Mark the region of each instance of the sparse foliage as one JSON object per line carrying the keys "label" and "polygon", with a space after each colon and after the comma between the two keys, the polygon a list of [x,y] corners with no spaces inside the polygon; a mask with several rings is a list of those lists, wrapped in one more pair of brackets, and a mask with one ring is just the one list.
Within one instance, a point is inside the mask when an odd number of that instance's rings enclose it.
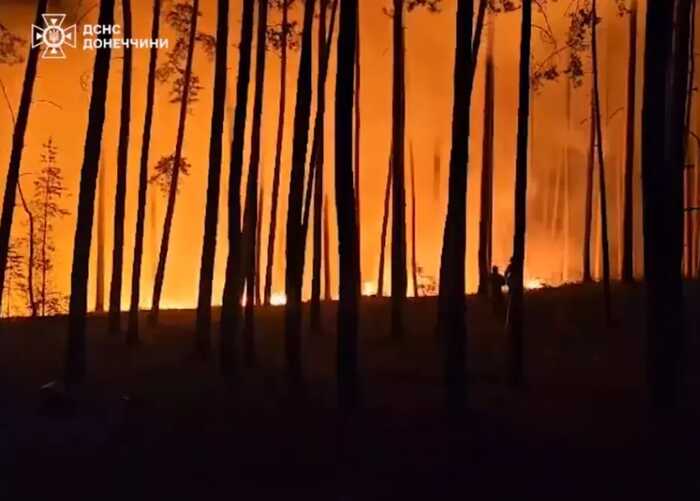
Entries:
{"label": "sparse foliage", "polygon": [[[172,155],[163,156],[153,168],[153,172],[149,179],[149,183],[158,186],[163,195],[167,195],[169,190],[173,173],[173,168],[175,161],[175,154],[170,154]],[[187,161],[186,157],[182,157],[179,164],[179,172],[181,175],[188,176],[192,165]],[[177,188],[179,193],[179,185]]]}
{"label": "sparse foliage", "polygon": [[21,52],[27,44],[25,40],[13,33],[0,22],[0,64],[12,65],[24,62],[24,58]]}

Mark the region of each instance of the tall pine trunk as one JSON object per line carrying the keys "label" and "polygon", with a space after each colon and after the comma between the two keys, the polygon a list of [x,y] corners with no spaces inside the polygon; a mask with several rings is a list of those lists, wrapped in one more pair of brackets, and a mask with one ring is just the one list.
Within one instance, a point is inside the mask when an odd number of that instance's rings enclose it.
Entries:
{"label": "tall pine trunk", "polygon": [[297,83],[292,152],[292,159],[286,228],[286,252],[285,289],[287,300],[285,311],[285,356],[288,381],[292,393],[297,394],[303,390],[303,380],[301,355],[301,325],[302,321],[301,298],[304,261],[304,230],[302,216],[302,210],[304,191],[305,167],[308,144],[312,94],[312,34],[315,0],[307,0],[304,6],[304,15],[301,53]]}
{"label": "tall pine trunk", "polygon": [[282,149],[284,138],[284,128],[286,104],[287,51],[287,28],[288,22],[289,0],[283,0],[282,9],[282,36],[280,82],[280,90],[277,132],[271,201],[270,218],[270,228],[268,236],[264,296],[264,303],[269,305],[272,288],[272,279],[275,250],[275,242],[277,222],[277,214],[282,156]]}
{"label": "tall pine trunk", "polygon": [[329,220],[329,209],[327,196],[324,196],[324,203],[323,226],[323,241],[324,263],[324,301],[331,301],[330,263]]}
{"label": "tall pine trunk", "polygon": [[675,85],[668,86],[672,58],[676,64],[683,64],[682,58],[672,52],[674,28],[674,2],[650,2],[647,8],[644,67],[644,82],[642,120],[642,171],[645,281],[647,286],[647,373],[650,390],[650,402],[653,410],[661,411],[673,409],[677,405],[681,355],[683,343],[683,301],[681,267],[683,239],[682,206],[682,165],[677,164],[669,144],[677,139],[672,136],[681,130],[673,130],[675,101],[681,97],[667,92],[669,88],[676,90]]}
{"label": "tall pine trunk", "polygon": [[523,292],[527,207],[527,192],[528,160],[527,156],[530,82],[530,67],[532,24],[532,1],[525,1],[522,5],[522,12],[519,72],[519,99],[516,156],[514,226],[512,269],[507,324],[508,348],[508,382],[511,387],[521,387],[525,384],[524,365],[524,344],[523,333],[524,315]]}
{"label": "tall pine trunk", "polygon": [[596,136],[595,127],[595,99],[591,99],[589,122],[589,140],[587,156],[586,185],[586,192],[584,212],[584,228],[583,251],[583,282],[592,282],[591,261],[591,243],[593,219],[593,197],[594,183],[595,161],[595,140]]}
{"label": "tall pine trunk", "polygon": [[206,356],[210,348],[211,311],[214,268],[216,249],[219,206],[224,123],[226,106],[225,104],[227,76],[228,33],[229,11],[229,0],[217,0],[217,21],[216,52],[210,141],[209,146],[209,162],[207,191],[199,282],[196,325],[196,348],[200,356]]}
{"label": "tall pine trunk", "polygon": [[[690,18],[689,33],[689,45],[690,49],[688,77],[687,75],[686,103],[684,115],[683,142],[682,143],[684,164],[686,159],[690,158],[688,145],[690,138],[690,124],[693,107],[693,94],[695,91],[695,57],[694,53],[695,41],[695,16],[696,4],[695,0],[690,0],[689,13]],[[686,255],[685,259],[686,275],[689,279],[694,277],[695,250],[694,223],[694,211],[690,210],[685,214],[686,234]],[[686,178],[685,182],[686,200],[686,207],[692,208],[694,203],[693,192],[694,186],[693,182],[694,176],[698,176],[698,163],[696,160],[695,165],[690,164],[686,166]]]}
{"label": "tall pine trunk", "polygon": [[[144,126],[140,158],[136,226],[134,241],[134,252],[132,274],[131,293],[127,337],[127,343],[134,345],[139,339],[139,311],[145,225],[146,200],[148,185],[148,167],[155,92],[155,76],[157,60],[157,47],[151,47],[149,58]],[[159,39],[161,0],[154,0],[152,18],[151,39]]]}
{"label": "tall pine trunk", "polygon": [[[608,226],[606,173],[605,169],[603,140],[601,120],[601,109],[599,85],[599,72],[597,38],[597,22],[592,24],[592,46],[593,74],[595,106],[595,120],[598,143],[597,147],[598,159],[600,210],[602,255],[603,288],[606,323],[610,326],[612,322],[612,312],[610,282],[611,278]],[[592,11],[593,19],[597,19],[597,0],[592,1]]]}
{"label": "tall pine trunk", "polygon": [[337,368],[338,402],[340,409],[349,414],[358,404],[359,396],[357,338],[358,334],[360,287],[360,262],[358,253],[357,238],[358,225],[353,184],[353,80],[357,25],[357,0],[343,0],[341,7],[339,39],[337,57],[337,83],[335,107],[335,188],[339,245],[339,263],[340,293],[337,320],[338,339],[337,346]]}
{"label": "tall pine trunk", "polygon": [[623,236],[622,275],[623,282],[630,283],[634,282],[634,167],[635,161],[634,154],[635,142],[636,78],[637,40],[637,21],[638,13],[636,0],[632,0],[629,15],[629,47],[627,81],[627,116],[625,146],[624,189]]}
{"label": "tall pine trunk", "polygon": [[162,234],[153,292],[151,315],[151,322],[157,323],[159,315],[161,297],[164,281],[172,227],[178,189],[178,185],[182,155],[190,89],[198,15],[199,0],[193,0],[192,13],[190,24],[185,71],[183,75],[183,82],[173,166],[168,194],[168,198]]}
{"label": "tall pine trunk", "polygon": [[264,183],[261,179],[260,186],[260,190],[258,196],[257,223],[256,227],[255,256],[255,305],[261,305],[262,303],[260,281],[260,270],[261,248],[262,224],[263,216],[262,212],[264,197]]}
{"label": "tall pine trunk", "polygon": [[[74,239],[68,324],[68,334],[64,374],[66,384],[78,384],[84,381],[86,370],[86,341],[85,337],[87,304],[87,289],[89,274],[89,261],[93,222],[96,182],[98,174],[102,136],[104,124],[111,49],[97,49],[94,63],[91,94],[86,135],[84,146],[84,156],[81,169],[76,228]],[[98,21],[98,25],[109,26],[114,25],[114,0],[101,0]],[[99,37],[104,47],[111,37],[103,33]]]}
{"label": "tall pine trunk", "polygon": [[97,238],[96,263],[96,280],[95,313],[103,313],[104,311],[105,250],[105,200],[106,196],[105,183],[106,169],[103,151],[99,159],[100,166],[99,177],[98,181],[99,185],[98,190]]}
{"label": "tall pine trunk", "polygon": [[229,247],[226,266],[220,329],[220,356],[221,368],[225,375],[230,376],[235,374],[237,358],[236,345],[241,317],[241,299],[244,276],[240,267],[242,251],[242,243],[240,223],[241,213],[240,193],[248,100],[248,89],[250,78],[251,54],[255,0],[244,0],[242,7],[241,37],[239,45],[239,61],[236,100],[232,135],[228,192],[228,239]]}
{"label": "tall pine trunk", "polygon": [[410,145],[410,163],[411,185],[411,249],[412,261],[411,265],[413,286],[413,296],[417,298],[418,296],[417,262],[416,249],[416,205],[415,182],[415,162],[412,142]]}
{"label": "tall pine trunk", "polygon": [[438,325],[440,336],[444,343],[444,370],[448,411],[452,414],[460,414],[466,404],[467,391],[466,372],[467,327],[465,321],[465,307],[466,202],[468,171],[470,123],[470,99],[472,83],[471,72],[473,63],[471,45],[473,0],[458,0],[456,21],[456,42],[453,85],[454,91],[452,118],[452,143],[450,156],[448,205],[443,240],[440,271]]}
{"label": "tall pine trunk", "polygon": [[402,338],[404,330],[404,321],[403,317],[407,285],[405,199],[405,170],[404,166],[405,150],[405,45],[403,21],[405,0],[394,0],[393,25],[393,68],[392,127],[392,227],[391,250],[391,330],[393,338]]}
{"label": "tall pine trunk", "polygon": [[361,199],[360,195],[361,175],[361,162],[360,158],[361,148],[361,71],[360,17],[359,0],[357,6],[358,11],[357,15],[355,49],[355,77],[354,114],[354,176],[355,198],[356,208],[355,208],[358,225],[357,234],[358,258],[360,261],[360,283],[362,283],[362,250],[361,227]]}
{"label": "tall pine trunk", "polygon": [[478,259],[479,271],[479,277],[478,294],[487,296],[489,288],[489,280],[492,256],[493,171],[494,167],[494,75],[493,52],[494,23],[492,16],[489,25],[488,44],[485,74],[485,92],[482,155],[479,237]]}
{"label": "tall pine trunk", "polygon": [[[19,180],[21,162],[25,135],[27,127],[37,69],[39,53],[42,46],[38,45],[30,49],[26,66],[20,101],[14,128],[12,144],[3,200],[2,213],[0,217],[0,301],[1,303],[7,265],[13,215],[16,202],[16,193]],[[42,15],[46,11],[48,0],[38,0],[34,25],[43,26]]]}
{"label": "tall pine trunk", "polygon": [[259,1],[258,6],[256,46],[256,62],[255,89],[252,122],[250,155],[246,191],[246,198],[244,212],[242,265],[240,269],[246,278],[246,297],[244,331],[243,335],[244,343],[244,354],[246,365],[253,366],[256,362],[254,305],[255,299],[255,250],[257,227],[258,192],[261,148],[261,132],[264,97],[264,83],[266,59],[266,40],[268,1]]}
{"label": "tall pine trunk", "polygon": [[[124,45],[123,54],[123,68],[121,90],[121,107],[119,136],[117,160],[117,178],[115,200],[114,223],[114,235],[112,257],[112,270],[110,288],[109,321],[109,332],[117,335],[121,329],[121,303],[125,215],[127,172],[131,106],[131,89],[132,55],[131,46]],[[132,39],[131,0],[121,0],[123,17],[123,35],[125,39]]]}
{"label": "tall pine trunk", "polygon": [[390,158],[385,187],[383,209],[383,215],[380,239],[380,248],[378,274],[377,287],[377,295],[381,297],[384,295],[384,289],[385,255],[386,243],[390,205],[392,171],[392,162]]}

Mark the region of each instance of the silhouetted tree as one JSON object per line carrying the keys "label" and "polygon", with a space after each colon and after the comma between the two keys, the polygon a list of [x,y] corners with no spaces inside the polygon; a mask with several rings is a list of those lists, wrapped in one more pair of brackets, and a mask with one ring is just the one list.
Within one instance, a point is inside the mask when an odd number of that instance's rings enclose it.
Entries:
{"label": "silhouetted tree", "polygon": [[522,5],[522,13],[519,70],[519,99],[517,128],[515,188],[513,251],[507,324],[508,340],[508,381],[510,386],[517,387],[524,385],[523,348],[523,325],[524,321],[523,290],[526,226],[527,202],[527,177],[528,163],[527,152],[530,84],[530,63],[532,28],[532,3],[526,0]]}
{"label": "silhouetted tree", "polygon": [[[134,240],[134,252],[132,274],[131,292],[127,339],[128,344],[137,344],[139,337],[139,318],[141,275],[143,256],[146,199],[148,187],[148,168],[154,103],[157,57],[157,47],[153,46],[150,51],[146,92],[146,103],[144,119],[144,125],[140,157],[136,228]],[[151,39],[158,39],[160,28],[160,14],[161,0],[154,0],[152,18]],[[212,137],[215,135],[213,130]]]}
{"label": "silhouetted tree", "polygon": [[[89,260],[93,221],[96,182],[98,174],[102,135],[104,123],[111,50],[107,48],[96,49],[84,152],[84,156],[81,171],[76,228],[74,241],[68,326],[68,335],[65,364],[65,384],[79,384],[84,380],[86,369],[86,342],[85,337],[87,302],[87,289],[89,270]],[[100,0],[98,24],[104,26],[114,24],[114,0]],[[110,37],[103,32],[98,36],[104,48]]]}
{"label": "silhouetted tree", "polygon": [[470,125],[470,110],[472,50],[472,26],[473,0],[458,0],[456,21],[456,43],[453,84],[455,88],[452,115],[452,142],[450,160],[448,205],[443,237],[440,271],[440,286],[438,308],[438,327],[441,338],[444,342],[444,372],[447,391],[447,408],[452,413],[459,413],[466,402],[466,363],[465,284],[466,222],[466,199]]}
{"label": "silhouetted tree", "polygon": [[240,269],[246,278],[246,294],[245,319],[243,336],[244,342],[244,353],[246,364],[250,366],[256,363],[254,311],[255,287],[255,269],[258,199],[258,195],[261,143],[261,134],[264,94],[264,83],[266,54],[267,13],[268,9],[267,0],[259,0],[258,4],[256,50],[256,72],[252,122],[250,155],[246,189],[246,198],[243,218],[243,259]]}
{"label": "silhouetted tree", "polygon": [[19,243],[15,240],[11,240],[8,249],[8,256],[4,287],[6,297],[5,306],[5,317],[8,318],[12,316],[12,303],[13,295],[16,290],[22,293],[25,293],[23,284],[25,277],[22,268],[22,262],[24,257],[18,250]]}
{"label": "silhouetted tree", "polygon": [[282,148],[284,137],[284,128],[286,105],[286,89],[288,49],[298,49],[298,35],[296,31],[296,22],[289,22],[289,10],[295,0],[272,0],[272,5],[276,8],[282,10],[282,21],[278,27],[268,26],[268,46],[280,52],[281,61],[280,78],[280,89],[275,158],[271,199],[270,228],[268,235],[266,266],[266,273],[264,293],[264,303],[269,305],[272,289],[272,271],[274,263],[276,230],[277,224],[277,213],[282,157]]}
{"label": "silhouetted tree", "polygon": [[358,224],[357,236],[358,256],[360,263],[360,283],[362,283],[362,254],[361,221],[361,198],[360,194],[361,178],[361,160],[360,162],[361,132],[361,57],[360,28],[361,24],[360,19],[359,0],[357,4],[358,13],[357,14],[355,50],[355,73],[354,106],[354,183],[356,198],[356,213]]}
{"label": "silhouetted tree", "polygon": [[264,182],[260,181],[260,191],[258,195],[257,226],[255,248],[255,305],[261,305],[262,303],[260,280],[260,270],[261,248],[262,224],[263,216],[262,212],[264,196]]}
{"label": "silhouetted tree", "polygon": [[54,238],[55,222],[70,213],[61,206],[62,198],[68,195],[68,189],[65,187],[61,168],[57,163],[57,149],[50,137],[48,141],[44,146],[44,151],[41,158],[42,162],[42,167],[34,181],[33,211],[36,215],[38,255],[34,265],[39,276],[39,286],[36,301],[39,312],[42,316],[49,314],[57,314],[64,311],[64,296],[54,289],[52,285],[51,275],[54,268],[55,242]]}
{"label": "silhouetted tree", "polygon": [[410,163],[411,185],[411,245],[412,261],[411,266],[413,286],[413,293],[414,297],[418,297],[417,261],[416,250],[416,205],[415,182],[415,162],[412,142],[410,145]]}
{"label": "silhouetted tree", "polygon": [[[683,239],[683,219],[682,158],[677,155],[678,141],[682,141],[682,113],[678,113],[685,105],[685,85],[687,76],[688,42],[688,0],[679,0],[672,2],[648,2],[646,18],[643,106],[642,111],[642,171],[645,280],[647,285],[647,370],[652,408],[656,410],[671,410],[677,405],[683,336],[683,296],[681,270]],[[677,28],[674,40],[674,20]],[[675,20],[673,6],[677,7]]]}
{"label": "silhouetted tree", "polygon": [[326,195],[324,198],[323,232],[324,270],[324,301],[331,301],[330,268],[330,259],[329,228],[328,199]]}
{"label": "silhouetted tree", "polygon": [[600,211],[602,246],[603,281],[604,299],[606,321],[609,326],[612,322],[612,312],[610,282],[610,262],[607,209],[607,195],[603,141],[600,107],[598,50],[597,45],[597,0],[592,0],[592,38],[593,92],[595,103],[595,122],[598,141],[597,145],[600,200]]}
{"label": "silhouetted tree", "polygon": [[478,258],[479,272],[479,278],[478,293],[482,295],[488,294],[490,273],[492,257],[493,195],[494,141],[494,105],[495,97],[493,50],[494,28],[493,17],[491,17],[489,26],[485,73],[484,116],[483,129],[480,210]]}
{"label": "silhouetted tree", "polygon": [[301,299],[304,257],[303,252],[304,248],[302,210],[304,190],[305,167],[308,142],[312,92],[311,88],[312,72],[312,29],[315,0],[307,0],[305,4],[300,63],[297,83],[291,170],[286,230],[286,275],[285,287],[287,302],[285,310],[285,343],[286,367],[291,389],[295,393],[303,389],[303,379],[301,361]]}
{"label": "silhouetted tree", "polygon": [[166,210],[153,292],[151,314],[151,322],[157,322],[164,279],[177,194],[179,188],[178,184],[184,139],[185,128],[189,105],[195,101],[202,87],[197,76],[192,71],[195,42],[200,42],[207,54],[212,55],[215,47],[215,40],[209,35],[197,32],[197,20],[199,16],[199,0],[194,0],[192,5],[186,2],[175,3],[165,18],[176,32],[177,38],[174,47],[168,55],[166,61],[157,71],[157,76],[162,83],[174,77],[171,92],[171,103],[179,102],[180,108],[176,141],[169,186]]}
{"label": "silhouetted tree", "polygon": [[596,138],[595,119],[595,100],[591,98],[589,122],[589,140],[587,161],[586,188],[586,193],[584,213],[584,230],[583,253],[583,282],[592,282],[591,263],[591,243],[592,229],[593,207],[593,196],[595,161],[595,142]]}
{"label": "silhouetted tree", "polygon": [[623,236],[622,281],[629,283],[634,282],[634,162],[635,132],[636,86],[637,31],[637,0],[632,0],[629,15],[629,37],[627,83],[627,116],[625,146],[624,189]]}
{"label": "silhouetted tree", "polygon": [[390,158],[384,194],[383,213],[380,241],[380,247],[378,273],[377,286],[377,295],[381,297],[383,294],[384,287],[385,253],[387,232],[390,207],[390,203],[392,172],[392,162]]}
{"label": "silhouetted tree", "polygon": [[239,61],[235,111],[232,134],[228,190],[228,240],[229,246],[226,267],[220,330],[220,352],[222,371],[230,377],[236,369],[236,344],[241,316],[241,299],[244,276],[240,268],[242,249],[240,220],[241,216],[240,192],[248,99],[248,88],[250,79],[251,51],[253,31],[254,0],[243,0],[241,35],[239,46]]}
{"label": "silhouetted tree", "polygon": [[[21,160],[32,97],[37,68],[40,45],[30,48],[26,65],[19,107],[15,121],[10,158],[5,185],[2,210],[0,218],[0,287],[4,287],[13,214],[16,201],[16,192],[19,179]],[[19,40],[13,35],[3,29],[2,38],[3,44],[0,59],[2,63],[17,61],[18,56],[17,47]],[[38,0],[34,24],[38,26],[42,25],[42,14],[46,11],[48,0]],[[0,302],[2,299],[2,289],[0,289]]]}
{"label": "silhouetted tree", "polygon": [[337,320],[338,339],[337,364],[338,402],[341,410],[346,413],[351,412],[358,404],[359,396],[357,338],[359,313],[360,281],[359,259],[356,233],[358,229],[353,181],[353,91],[357,25],[357,0],[343,0],[341,7],[339,36],[337,58],[338,64],[336,80],[337,84],[335,108],[335,189],[339,243],[339,268],[340,290]]}
{"label": "silhouetted tree", "polygon": [[[117,177],[115,199],[114,224],[114,235],[112,257],[112,271],[110,287],[109,331],[114,334],[119,333],[121,329],[121,303],[124,239],[124,226],[126,199],[127,171],[130,125],[131,105],[131,89],[132,55],[130,45],[123,45],[123,70],[121,88],[121,106],[117,164]],[[121,0],[123,20],[122,27],[124,39],[132,39],[131,4],[130,0]]]}
{"label": "silhouetted tree", "polygon": [[96,272],[95,313],[104,313],[104,297],[105,261],[104,257],[105,251],[105,199],[106,195],[105,188],[105,180],[106,172],[104,156],[104,151],[102,151],[99,161],[100,166],[98,174],[98,190],[97,199],[98,203],[97,226]]}
{"label": "silhouetted tree", "polygon": [[31,207],[28,201],[25,197],[20,183],[18,180],[17,189],[19,194],[22,207],[27,217],[27,227],[28,233],[26,237],[20,239],[18,243],[26,244],[27,248],[26,257],[26,282],[23,286],[24,291],[27,301],[28,309],[32,317],[36,317],[38,312],[38,306],[35,297],[35,291],[34,272],[36,260],[35,255],[36,240],[35,225],[35,217]]}

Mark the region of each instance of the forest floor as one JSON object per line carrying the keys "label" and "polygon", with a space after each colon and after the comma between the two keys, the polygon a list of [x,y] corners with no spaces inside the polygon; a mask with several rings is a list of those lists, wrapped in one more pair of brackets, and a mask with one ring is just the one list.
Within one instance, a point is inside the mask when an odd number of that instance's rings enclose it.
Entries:
{"label": "forest floor", "polygon": [[659,423],[648,418],[644,381],[644,304],[642,288],[614,286],[615,327],[607,328],[603,324],[601,288],[595,285],[530,291],[526,297],[527,326],[525,338],[527,389],[515,392],[504,386],[505,342],[502,319],[495,317],[489,304],[470,296],[468,306],[470,389],[470,415],[456,423],[445,417],[440,349],[434,334],[436,299],[408,300],[406,337],[399,342],[389,339],[389,300],[372,298],[363,300],[360,339],[363,407],[351,417],[341,418],[335,406],[335,303],[324,304],[324,334],[305,333],[303,359],[309,397],[303,403],[288,398],[284,370],[283,307],[257,309],[257,367],[242,369],[236,387],[227,386],[218,372],[217,333],[212,336],[214,351],[207,363],[192,357],[194,311],[164,311],[158,329],[143,327],[143,343],[129,351],[121,338],[107,335],[105,316],[91,316],[88,325],[88,376],[72,412],[58,417],[41,408],[40,386],[62,375],[66,318],[7,320],[0,324],[0,499],[38,499],[38,495],[70,494],[73,499],[165,498],[171,496],[329,500],[493,498],[516,495],[541,499],[700,499],[700,283],[687,284],[687,364],[683,410]]}

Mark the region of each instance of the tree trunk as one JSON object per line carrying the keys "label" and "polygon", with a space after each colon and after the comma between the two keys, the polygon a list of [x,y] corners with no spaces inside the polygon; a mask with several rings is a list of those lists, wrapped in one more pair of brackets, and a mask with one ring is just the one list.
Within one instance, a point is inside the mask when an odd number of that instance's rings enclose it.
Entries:
{"label": "tree trunk", "polygon": [[[155,76],[157,60],[157,47],[151,47],[149,58],[144,126],[140,157],[136,228],[134,243],[134,249],[129,316],[127,336],[127,343],[131,345],[136,344],[139,339],[139,317],[141,274],[143,255],[146,200],[148,185],[148,167],[155,92]],[[151,39],[159,39],[160,14],[161,0],[154,0],[153,5]]]}
{"label": "tree trunk", "polygon": [[[131,46],[125,45],[123,51],[123,69],[121,89],[121,108],[117,163],[117,178],[115,200],[114,225],[114,236],[112,256],[112,270],[110,287],[109,332],[117,335],[121,329],[121,303],[125,215],[127,172],[130,123],[132,55]],[[121,0],[123,16],[123,35],[126,40],[132,38],[131,0]]]}
{"label": "tree trunk", "polygon": [[[612,322],[612,312],[610,282],[610,258],[607,211],[607,192],[601,117],[601,109],[599,83],[598,51],[597,44],[597,23],[594,22],[592,26],[592,50],[593,70],[594,96],[596,104],[595,109],[595,121],[598,140],[598,146],[597,150],[599,167],[598,171],[599,175],[600,217],[601,222],[602,252],[603,283],[605,314],[607,326],[611,326]],[[597,19],[596,9],[597,5],[597,0],[593,0],[592,5],[592,10],[593,18]]]}
{"label": "tree trunk", "polygon": [[193,0],[191,22],[189,32],[189,36],[185,71],[183,77],[183,85],[173,166],[168,195],[168,199],[161,240],[158,262],[154,284],[151,314],[151,321],[157,324],[160,307],[160,303],[164,280],[174,214],[176,199],[178,191],[178,184],[184,139],[191,79],[198,14],[199,0]]}
{"label": "tree trunk", "polygon": [[236,341],[240,324],[241,310],[241,299],[244,277],[240,268],[242,249],[240,221],[241,213],[240,193],[248,99],[248,88],[250,79],[251,51],[253,31],[254,0],[244,0],[242,15],[240,50],[236,96],[236,104],[232,135],[228,195],[228,236],[229,250],[227,258],[223,296],[220,331],[220,354],[222,371],[228,376],[234,376],[236,368]]}
{"label": "tree trunk", "polygon": [[[30,49],[26,67],[19,107],[14,128],[10,158],[5,186],[2,210],[2,214],[0,218],[0,300],[1,302],[8,257],[11,229],[14,209],[16,201],[16,192],[19,180],[21,162],[25,136],[36,75],[40,44]],[[46,11],[48,0],[38,0],[34,25],[43,26],[42,15]]]}
{"label": "tree trunk", "polygon": [[244,357],[246,365],[253,367],[256,363],[254,311],[255,291],[255,250],[257,227],[258,192],[261,148],[261,132],[264,97],[264,83],[266,59],[266,38],[268,2],[259,0],[258,5],[256,47],[256,60],[255,89],[252,122],[250,155],[246,191],[246,198],[244,212],[243,235],[243,249],[240,269],[246,278],[246,299],[243,336],[244,344]]}
{"label": "tree trunk", "polygon": [[[652,409],[656,411],[671,410],[677,406],[683,335],[683,299],[681,269],[683,224],[682,219],[682,172],[669,143],[678,139],[672,135],[681,131],[665,129],[676,120],[674,95],[667,93],[672,57],[676,64],[683,66],[683,37],[679,31],[677,41],[681,43],[677,54],[672,52],[674,2],[650,2],[647,11],[645,40],[654,42],[646,43],[644,63],[644,84],[642,118],[642,168],[645,282],[647,286],[647,371]],[[681,0],[679,8],[679,28],[685,24],[680,7],[685,3]],[[677,77],[670,88],[676,91]]]}
{"label": "tree trunk", "polygon": [[511,387],[518,388],[525,384],[524,367],[524,351],[523,328],[524,318],[523,289],[527,211],[527,182],[528,160],[527,156],[530,80],[530,67],[532,24],[532,5],[530,0],[522,3],[522,14],[519,71],[519,97],[516,164],[514,227],[512,269],[510,284],[511,288],[509,302],[507,323],[508,341],[508,382]]}
{"label": "tree trunk", "polygon": [[326,195],[324,198],[323,231],[324,262],[324,301],[331,301],[330,269],[330,255],[329,230],[328,199]]}
{"label": "tree trunk", "polygon": [[452,144],[450,158],[448,206],[443,239],[440,273],[438,328],[444,344],[444,369],[448,412],[452,414],[460,414],[466,404],[467,391],[466,380],[466,367],[467,329],[465,317],[466,196],[468,173],[470,123],[471,68],[473,63],[471,45],[473,0],[459,0],[457,9],[455,62],[454,67],[454,94],[452,118]]}
{"label": "tree trunk", "polygon": [[[86,370],[86,342],[85,338],[87,301],[87,287],[89,275],[89,261],[93,222],[96,181],[98,175],[102,135],[104,123],[111,50],[102,48],[96,51],[92,82],[92,86],[84,151],[84,156],[81,171],[75,236],[74,240],[68,325],[68,335],[64,377],[66,384],[78,384],[83,382]],[[101,0],[98,21],[98,25],[109,26],[114,25],[114,0]],[[111,36],[102,33],[98,36],[105,47]]]}
{"label": "tree trunk", "polygon": [[287,302],[285,310],[285,354],[287,375],[291,393],[297,395],[303,391],[303,380],[301,356],[301,323],[302,319],[301,302],[304,256],[304,249],[302,211],[304,188],[305,167],[308,142],[312,92],[312,31],[315,0],[307,0],[305,4],[301,53],[297,83],[291,170],[286,231],[286,275],[285,287]]}
{"label": "tree trunk", "polygon": [[489,25],[488,44],[485,74],[485,91],[482,156],[479,237],[478,261],[479,269],[479,278],[478,293],[483,296],[488,295],[490,271],[492,258],[493,173],[494,165],[494,102],[495,98],[493,53],[494,23],[492,16]]}
{"label": "tree trunk", "polygon": [[591,263],[591,242],[592,230],[593,208],[593,192],[595,161],[595,99],[591,99],[589,122],[589,139],[587,163],[586,190],[586,195],[584,213],[584,229],[583,252],[583,282],[587,283],[592,282]]}
{"label": "tree trunk", "polygon": [[391,330],[393,338],[402,338],[404,333],[403,316],[407,285],[406,249],[405,176],[404,159],[405,149],[405,54],[403,24],[404,0],[394,0],[393,25],[393,52],[392,155],[392,228],[391,251],[391,299]]}
{"label": "tree trunk", "polygon": [[[694,52],[695,44],[695,0],[690,0],[689,14],[690,18],[689,35],[689,50],[690,54],[689,59],[689,70],[687,78],[687,84],[686,95],[687,102],[685,107],[683,135],[683,157],[684,161],[689,158],[688,151],[688,143],[690,139],[690,124],[693,106],[693,100],[695,73],[695,56]],[[690,280],[694,275],[695,252],[694,221],[694,213],[691,211],[685,214],[686,221],[687,237],[685,265],[686,263],[686,275]],[[694,175],[697,176],[700,162],[696,161],[693,165],[687,165],[686,188],[686,206],[690,207],[694,207],[696,202],[693,198],[693,183]]]}
{"label": "tree trunk", "polygon": [[[27,293],[30,313],[32,317],[36,317],[38,312],[37,306],[37,302],[35,298],[34,282],[35,252],[35,224],[34,217],[22,191],[21,184],[18,179],[17,190],[20,196],[20,201],[28,219],[28,245],[27,274]],[[8,306],[10,301],[8,292]]]}
{"label": "tree trunk", "polygon": [[258,203],[256,232],[255,253],[255,305],[260,306],[262,303],[260,283],[260,270],[261,248],[262,221],[263,217],[262,211],[264,196],[264,184],[261,179],[260,186],[260,191],[258,197]]}
{"label": "tree trunk", "polygon": [[266,305],[270,303],[271,292],[272,288],[272,278],[275,250],[275,241],[277,222],[277,212],[279,193],[280,177],[282,157],[282,148],[284,137],[284,128],[286,104],[287,49],[287,36],[286,31],[288,23],[288,12],[289,8],[288,1],[284,0],[282,6],[282,15],[283,43],[281,47],[280,92],[275,155],[275,161],[273,177],[270,217],[270,230],[268,236],[266,266],[266,275],[264,293],[264,302]]}
{"label": "tree trunk", "polygon": [[566,89],[566,139],[564,147],[564,157],[563,161],[564,181],[563,196],[564,194],[563,220],[564,246],[562,264],[562,282],[565,284],[569,282],[569,267],[571,242],[570,213],[570,186],[571,134],[571,83],[568,79],[565,81]]}
{"label": "tree trunk", "polygon": [[217,0],[217,36],[211,127],[211,133],[209,145],[209,163],[207,192],[199,283],[196,326],[196,349],[200,356],[206,357],[210,349],[211,309],[214,267],[217,239],[223,136],[225,112],[225,99],[227,83],[228,24],[229,18],[229,0]]}
{"label": "tree trunk", "polygon": [[415,183],[415,165],[413,148],[413,144],[411,142],[410,147],[411,193],[411,241],[412,263],[413,296],[417,298],[419,294],[418,293],[417,266],[416,247],[416,206]]}
{"label": "tree trunk", "polygon": [[357,235],[358,258],[360,261],[360,285],[362,282],[362,249],[361,226],[361,200],[360,196],[361,174],[360,145],[361,135],[361,67],[360,21],[359,0],[357,6],[358,11],[357,15],[355,49],[355,72],[354,117],[355,121],[354,140],[354,174],[355,200],[356,206],[355,210],[358,224]]}
{"label": "tree trunk", "polygon": [[481,44],[481,40],[487,12],[488,8],[489,0],[479,0],[479,4],[477,14],[475,20],[474,33],[472,39],[472,66],[470,70],[471,76],[471,88],[473,89],[476,71]]}
{"label": "tree trunk", "polygon": [[318,130],[314,130],[314,142],[316,142],[317,154],[314,168],[314,186],[313,190],[314,208],[312,279],[310,310],[310,324],[312,332],[321,333],[320,303],[321,289],[321,216],[324,192],[324,142],[325,132],[323,116],[325,109],[325,74],[327,70],[327,65],[325,59],[325,53],[329,48],[326,43],[326,13],[328,0],[320,0],[320,11],[318,33],[318,63],[319,71],[317,87],[317,120]]}
{"label": "tree trunk", "polygon": [[634,166],[635,162],[634,153],[635,143],[634,139],[635,133],[636,85],[637,32],[637,0],[632,0],[629,15],[629,48],[627,82],[627,116],[625,148],[624,194],[622,278],[624,283],[634,283]]}
{"label": "tree trunk", "polygon": [[98,192],[98,220],[97,224],[96,279],[95,313],[104,313],[104,298],[105,262],[104,258],[105,250],[105,182],[106,170],[104,156],[103,152],[99,158],[100,168],[98,183],[99,183]]}
{"label": "tree trunk", "polygon": [[339,242],[339,263],[340,291],[337,321],[338,337],[337,354],[338,405],[345,414],[352,412],[357,407],[359,396],[357,339],[359,319],[360,275],[357,236],[358,225],[353,184],[353,166],[352,161],[353,139],[353,80],[357,26],[357,0],[343,0],[341,8],[339,39],[337,57],[337,81],[335,116],[335,188]]}
{"label": "tree trunk", "polygon": [[391,192],[392,166],[392,162],[390,158],[385,188],[383,213],[382,226],[380,238],[380,249],[377,286],[377,295],[381,297],[384,295],[383,290],[385,263],[385,253],[388,224],[390,206],[389,203]]}

